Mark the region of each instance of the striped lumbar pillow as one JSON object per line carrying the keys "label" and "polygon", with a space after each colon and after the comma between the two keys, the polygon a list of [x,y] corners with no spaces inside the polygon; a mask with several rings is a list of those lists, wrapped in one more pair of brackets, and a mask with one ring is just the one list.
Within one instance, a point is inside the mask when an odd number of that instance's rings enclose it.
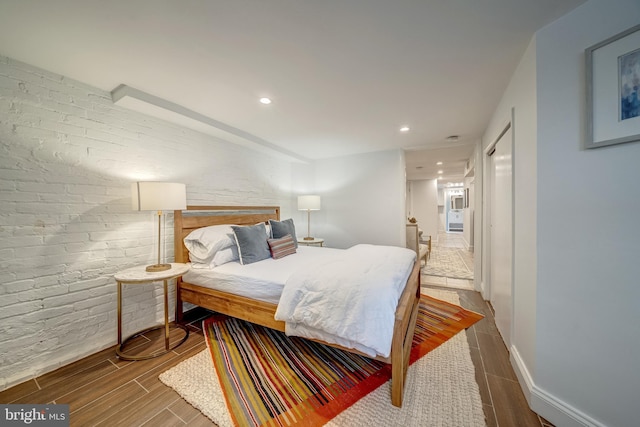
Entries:
{"label": "striped lumbar pillow", "polygon": [[278,259],[288,255],[296,253],[295,244],[293,238],[289,233],[283,237],[276,239],[268,239],[268,244],[271,252],[271,256],[275,259]]}

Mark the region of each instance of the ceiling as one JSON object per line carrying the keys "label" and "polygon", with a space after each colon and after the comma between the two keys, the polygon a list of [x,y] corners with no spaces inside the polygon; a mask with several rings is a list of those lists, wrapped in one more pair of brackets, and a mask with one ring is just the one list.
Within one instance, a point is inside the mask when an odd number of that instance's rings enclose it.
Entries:
{"label": "ceiling", "polygon": [[[110,92],[122,83],[205,116],[269,147],[310,160],[392,149],[406,149],[409,179],[435,179],[434,162],[442,158],[444,175],[458,181],[475,142],[480,139],[508,81],[535,31],[581,4],[585,0],[297,0],[136,0],[0,0],[0,54],[77,80]],[[272,98],[270,106],[257,102],[260,97]],[[445,137],[459,135],[458,141],[452,144]],[[409,132],[399,132],[401,125],[410,127]]]}
{"label": "ceiling", "polygon": [[[448,147],[411,150],[407,150],[405,155],[406,163],[407,179],[414,180],[433,179],[440,178],[439,184],[446,185],[450,183],[462,183],[468,160],[473,155],[474,145],[463,143],[461,144],[452,144]],[[474,172],[468,172],[470,176]]]}

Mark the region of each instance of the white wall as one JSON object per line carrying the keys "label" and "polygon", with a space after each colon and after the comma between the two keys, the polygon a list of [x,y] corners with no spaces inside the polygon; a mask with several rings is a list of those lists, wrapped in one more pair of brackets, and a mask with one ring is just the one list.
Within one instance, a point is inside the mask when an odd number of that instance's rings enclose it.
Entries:
{"label": "white wall", "polygon": [[637,425],[640,387],[640,332],[639,325],[640,279],[638,215],[640,211],[639,168],[640,146],[638,142],[590,150],[583,149],[585,130],[585,78],[584,49],[640,23],[640,2],[636,0],[592,0],[537,33],[538,108],[538,202],[537,207],[538,261],[536,375],[535,380],[541,396],[540,408],[547,409],[545,397],[551,397],[565,404],[586,423],[614,427]]}
{"label": "white wall", "polygon": [[400,150],[393,150],[321,160],[315,162],[315,188],[322,197],[322,211],[312,212],[312,227],[318,230],[317,235],[326,239],[325,244],[330,247],[346,248],[359,243],[405,246],[406,237],[405,198],[406,185],[404,152]]}
{"label": "white wall", "polygon": [[409,181],[411,203],[412,209],[410,214],[416,218],[419,226],[423,231],[423,236],[431,235],[434,243],[437,240],[439,219],[438,210],[438,195],[437,180],[418,180],[414,181]]}
{"label": "white wall", "polygon": [[536,306],[536,267],[537,263],[536,242],[536,146],[537,125],[536,102],[536,43],[534,38],[528,47],[515,71],[483,138],[483,149],[496,141],[506,124],[512,121],[513,147],[513,205],[513,316],[511,326],[511,357],[520,368],[516,370],[523,380],[530,381],[527,377],[535,375],[536,363],[536,318],[538,312]]}
{"label": "white wall", "polygon": [[[301,238],[307,235],[308,227],[308,218],[307,211],[297,211],[297,197],[301,195],[312,195],[317,194],[321,196],[321,209],[323,209],[326,202],[322,194],[316,191],[315,180],[315,162],[308,163],[310,164],[298,163],[292,163],[291,168],[292,172],[291,176],[292,188],[291,202],[293,210],[290,215],[294,222],[297,236]],[[319,230],[318,226],[321,224],[320,217],[321,212],[312,211],[310,228],[311,236],[322,237],[318,232]],[[287,219],[289,216],[281,216],[281,219]]]}
{"label": "white wall", "polygon": [[[122,268],[154,262],[156,237],[155,213],[131,212],[130,183],[137,180],[168,180],[186,183],[188,204],[261,205],[281,205],[284,218],[291,215],[292,171],[289,163],[114,106],[108,93],[67,78],[0,56],[0,390],[116,343],[116,286],[112,275]],[[161,287],[152,285],[125,286],[123,322],[126,334],[161,321],[163,309]],[[172,221],[167,220],[167,257],[173,258]]]}
{"label": "white wall", "polygon": [[[444,188],[440,187],[438,189],[438,232],[446,232],[446,220],[445,216],[446,214],[446,204],[450,202],[445,199],[445,192]],[[439,241],[437,237],[434,241],[435,242]],[[435,235],[438,237],[438,234]]]}
{"label": "white wall", "polygon": [[474,209],[474,228],[473,232],[474,236],[474,288],[478,291],[482,291],[483,267],[482,245],[483,229],[483,175],[484,173],[482,160],[484,156],[482,149],[482,142],[481,140],[476,143],[473,154],[474,162],[474,172],[475,176],[474,183],[473,203]]}
{"label": "white wall", "polygon": [[464,212],[464,219],[463,238],[465,242],[467,249],[473,251],[473,238],[474,226],[473,222],[474,218],[473,214],[474,214],[475,205],[474,200],[475,180],[474,176],[464,177],[464,189],[468,189],[468,201],[469,205],[465,207]]}
{"label": "white wall", "polygon": [[583,149],[585,118],[585,80],[584,49],[640,22],[640,4],[635,0],[592,0],[539,31],[521,60],[483,138],[483,147],[494,141],[513,111],[514,141],[514,303],[511,359],[533,409],[557,425],[627,426],[637,424],[637,400],[640,378],[636,365],[640,347],[640,334],[637,328],[637,303],[640,299],[638,256],[638,237],[636,215],[628,213],[640,211],[640,194],[636,184],[640,179],[637,161],[640,156],[640,143],[590,150]]}

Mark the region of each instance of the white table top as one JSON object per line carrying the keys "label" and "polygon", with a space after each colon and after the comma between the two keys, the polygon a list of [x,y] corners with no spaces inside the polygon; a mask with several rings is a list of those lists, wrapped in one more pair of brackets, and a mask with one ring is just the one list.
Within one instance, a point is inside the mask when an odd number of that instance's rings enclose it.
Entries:
{"label": "white table top", "polygon": [[297,238],[298,243],[307,243],[311,244],[318,243],[322,243],[324,242],[324,238],[315,238],[312,240],[304,240],[303,236],[299,238]]}
{"label": "white table top", "polygon": [[134,283],[139,282],[139,283],[156,281],[170,279],[181,276],[187,272],[190,268],[189,264],[179,263],[171,263],[171,269],[157,272],[146,272],[146,265],[136,266],[117,272],[114,276],[116,281],[121,282]]}

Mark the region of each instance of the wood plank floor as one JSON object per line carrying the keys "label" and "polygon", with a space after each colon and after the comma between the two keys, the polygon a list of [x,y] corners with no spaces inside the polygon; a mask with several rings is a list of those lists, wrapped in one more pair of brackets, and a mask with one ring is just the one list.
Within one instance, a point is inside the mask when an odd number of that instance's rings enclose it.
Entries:
{"label": "wood plank floor", "polygon": [[[115,346],[87,357],[57,370],[0,392],[0,403],[20,403],[39,404],[54,403],[70,405],[71,426],[99,425],[104,426],[213,426],[212,422],[158,380],[158,375],[173,366],[205,349],[206,345],[200,327],[201,319],[208,313],[200,311],[189,313],[188,326],[191,332],[187,341],[171,352],[153,359],[135,362],[121,361],[115,355]],[[529,409],[509,362],[508,352],[497,331],[490,306],[482,299],[479,293],[465,290],[445,289],[459,293],[462,306],[485,315],[485,319],[468,329],[467,334],[488,426],[510,427],[515,426],[552,426]],[[126,352],[132,354],[139,352],[147,353],[158,349],[162,346],[158,332],[152,332],[127,344]],[[172,340],[179,340],[184,332],[176,329],[172,334]]]}
{"label": "wood plank floor", "polygon": [[[446,290],[458,293],[462,306],[482,314],[486,317],[467,330],[467,337],[476,373],[476,380],[479,385],[487,426],[512,427],[554,427],[551,423],[530,410],[510,363],[508,351],[496,327],[493,312],[489,304],[483,300],[479,292],[448,288]],[[445,289],[434,286],[426,286],[435,289]]]}

